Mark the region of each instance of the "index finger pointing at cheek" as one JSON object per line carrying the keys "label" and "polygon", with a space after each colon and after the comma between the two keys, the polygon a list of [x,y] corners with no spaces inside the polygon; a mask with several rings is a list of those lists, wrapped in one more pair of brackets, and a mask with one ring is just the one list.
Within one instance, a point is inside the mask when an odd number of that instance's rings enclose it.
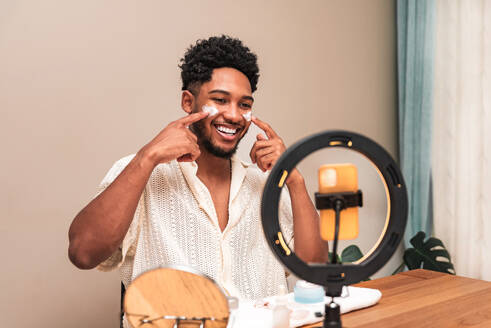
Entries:
{"label": "index finger pointing at cheek", "polygon": [[255,116],[252,116],[252,122],[261,129],[265,132],[269,139],[274,138],[272,137],[277,137],[277,135],[271,127],[270,125],[262,121]]}
{"label": "index finger pointing at cheek", "polygon": [[203,119],[209,115],[207,112],[197,112],[199,113],[194,113],[187,116],[179,120],[181,123],[187,126],[193,123]]}

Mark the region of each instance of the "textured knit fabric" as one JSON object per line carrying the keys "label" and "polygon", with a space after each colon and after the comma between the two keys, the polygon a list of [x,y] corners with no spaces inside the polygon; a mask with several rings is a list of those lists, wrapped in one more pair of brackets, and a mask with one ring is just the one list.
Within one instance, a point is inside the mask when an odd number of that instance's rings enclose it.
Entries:
{"label": "textured knit fabric", "polygon": [[[209,191],[196,175],[197,169],[196,163],[183,162],[179,163],[175,161],[157,166],[151,175],[138,204],[133,220],[120,248],[109,258],[98,266],[99,270],[106,271],[119,267],[122,281],[126,286],[139,275],[151,269],[171,265],[183,265],[191,267],[211,277],[229,293],[244,299],[255,299],[277,294],[281,285],[286,285],[285,270],[274,256],[266,242],[261,223],[260,210],[262,191],[268,175],[257,168],[232,157],[232,175],[229,206],[229,220],[223,232],[220,230],[214,205]],[[280,224],[287,241],[292,245],[292,232],[293,228],[290,196],[285,188],[280,201]],[[101,183],[99,192],[103,191],[120,173],[132,159],[134,154],[116,162]]]}

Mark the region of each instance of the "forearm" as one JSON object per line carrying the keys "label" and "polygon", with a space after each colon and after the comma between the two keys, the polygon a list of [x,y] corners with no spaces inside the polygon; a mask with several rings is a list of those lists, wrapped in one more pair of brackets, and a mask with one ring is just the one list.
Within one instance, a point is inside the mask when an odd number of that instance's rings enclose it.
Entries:
{"label": "forearm", "polygon": [[106,259],[117,249],[123,240],[133,219],[140,197],[155,166],[162,163],[167,163],[173,160],[194,161],[200,154],[197,138],[188,128],[188,126],[206,117],[209,113],[201,112],[188,115],[167,125],[159,134],[140,150],[115,180],[98,196],[85,207],[74,219],[69,230],[69,258],[78,267],[84,269],[93,268]]}
{"label": "forearm", "polygon": [[69,229],[69,258],[78,267],[84,269],[91,269],[109,257],[120,245],[132,221],[139,200],[154,166],[152,162],[144,155],[144,151],[140,151],[130,162],[117,178],[108,187],[76,215]]}
{"label": "forearm", "polygon": [[287,185],[290,193],[293,216],[293,222],[295,245],[295,253],[305,262],[327,262],[328,258],[328,244],[320,237],[319,226],[319,216],[308,194],[303,177],[295,169],[287,181]]}

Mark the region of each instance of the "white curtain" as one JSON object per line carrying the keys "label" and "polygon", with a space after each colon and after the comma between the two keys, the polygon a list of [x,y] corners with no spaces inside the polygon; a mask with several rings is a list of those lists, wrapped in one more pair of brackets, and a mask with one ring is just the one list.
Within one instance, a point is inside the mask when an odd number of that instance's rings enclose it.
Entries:
{"label": "white curtain", "polygon": [[434,198],[434,226],[435,236],[441,239],[451,254],[457,275],[461,275],[491,281],[491,0],[466,0],[458,1],[438,0],[436,15],[436,36],[432,159]]}

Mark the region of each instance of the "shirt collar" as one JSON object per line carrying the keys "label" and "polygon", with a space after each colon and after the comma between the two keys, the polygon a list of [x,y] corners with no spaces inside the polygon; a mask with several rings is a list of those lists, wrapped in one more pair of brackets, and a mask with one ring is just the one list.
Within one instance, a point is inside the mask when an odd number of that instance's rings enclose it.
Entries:
{"label": "shirt collar", "polygon": [[[251,164],[247,162],[240,160],[237,155],[234,154],[231,159],[231,163],[232,175],[230,193],[230,203],[235,199],[239,191],[246,174],[248,168]],[[199,194],[196,184],[193,179],[198,177],[196,177],[198,166],[194,160],[193,162],[178,162],[180,166],[182,172],[188,182],[188,184],[192,191],[195,195]]]}

